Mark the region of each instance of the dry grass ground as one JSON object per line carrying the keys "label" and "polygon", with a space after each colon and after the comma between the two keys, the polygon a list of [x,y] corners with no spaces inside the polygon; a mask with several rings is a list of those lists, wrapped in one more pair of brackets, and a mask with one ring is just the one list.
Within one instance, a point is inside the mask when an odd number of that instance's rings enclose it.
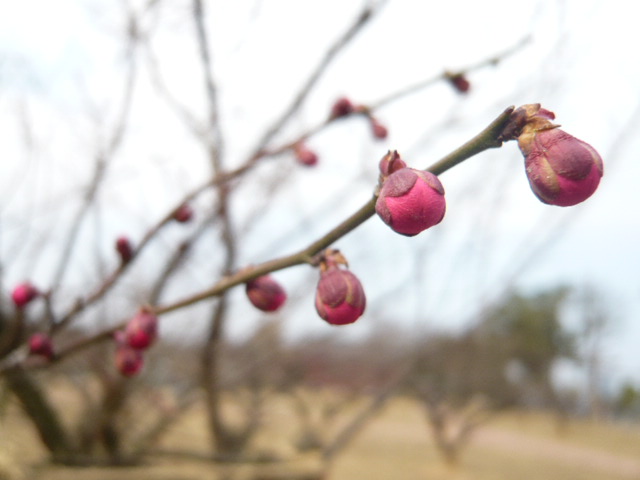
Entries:
{"label": "dry grass ground", "polygon": [[[415,402],[396,398],[361,433],[342,455],[338,457],[328,474],[327,480],[508,480],[605,480],[640,479],[640,426],[633,427],[574,420],[563,433],[558,434],[553,421],[547,414],[507,413],[480,428],[463,454],[460,466],[455,469],[446,467],[436,452],[420,407]],[[72,469],[48,465],[44,460],[45,456],[28,424],[12,406],[0,422],[0,480],[67,480],[71,478],[79,480],[275,480],[282,471],[312,472],[320,467],[319,459],[310,456],[296,461],[266,466],[217,466],[206,461],[178,456],[153,456],[145,466],[113,469],[94,468]],[[202,409],[197,407],[189,411],[171,431],[161,446],[166,450],[179,450],[207,454],[208,438],[204,425]],[[279,404],[267,419],[271,431],[257,440],[256,449],[270,455],[286,457],[294,451],[286,441],[295,425],[285,404]]]}

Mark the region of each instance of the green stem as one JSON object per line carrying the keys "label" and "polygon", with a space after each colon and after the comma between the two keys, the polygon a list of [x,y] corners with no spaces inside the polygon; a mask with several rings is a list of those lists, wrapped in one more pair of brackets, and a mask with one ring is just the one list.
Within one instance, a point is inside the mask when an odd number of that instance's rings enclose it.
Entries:
{"label": "green stem", "polygon": [[[153,308],[157,314],[167,313],[218,295],[233,287],[247,282],[252,279],[269,273],[305,263],[312,263],[314,256],[359,226],[375,214],[375,197],[372,197],[357,211],[322,237],[296,253],[241,270],[223,278],[213,287],[174,303]],[[501,135],[514,109],[511,105],[479,134],[425,170],[438,175],[446,171],[467,159],[487,149],[500,147],[503,142]]]}

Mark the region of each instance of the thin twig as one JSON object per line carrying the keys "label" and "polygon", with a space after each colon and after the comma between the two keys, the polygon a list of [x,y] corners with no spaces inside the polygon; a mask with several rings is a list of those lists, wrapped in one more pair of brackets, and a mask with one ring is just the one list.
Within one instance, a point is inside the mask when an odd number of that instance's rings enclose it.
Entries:
{"label": "thin twig", "polygon": [[366,5],[358,15],[353,23],[333,44],[327,51],[319,63],[293,99],[291,103],[259,140],[250,158],[259,158],[271,140],[277,135],[290,119],[298,110],[313,88],[334,59],[351,41],[362,29],[374,15],[379,7],[371,5]]}
{"label": "thin twig", "polygon": [[84,202],[76,214],[66,240],[64,246],[52,284],[52,290],[56,290],[61,284],[69,264],[83,223],[96,197],[105,175],[108,166],[114,155],[121,145],[126,131],[127,123],[132,104],[133,91],[137,74],[136,45],[136,37],[132,35],[128,38],[127,53],[128,67],[123,90],[123,95],[118,116],[112,134],[103,151],[97,154],[95,167],[91,182],[85,196]]}

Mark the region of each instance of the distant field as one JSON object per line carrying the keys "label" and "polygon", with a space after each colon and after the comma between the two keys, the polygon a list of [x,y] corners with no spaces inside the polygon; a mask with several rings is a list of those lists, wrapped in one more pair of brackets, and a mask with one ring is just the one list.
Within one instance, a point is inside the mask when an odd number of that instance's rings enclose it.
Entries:
{"label": "distant field", "polygon": [[[574,420],[562,434],[557,433],[553,420],[549,415],[515,412],[503,414],[479,429],[464,453],[459,468],[452,470],[444,465],[433,445],[420,407],[411,401],[398,399],[390,403],[361,433],[333,465],[326,480],[387,480],[391,479],[416,480],[599,480],[640,479],[640,425],[625,426]],[[11,408],[0,424],[0,479],[4,480],[2,469],[14,471],[15,478],[26,480],[180,480],[276,480],[280,471],[312,472],[320,462],[312,456],[297,462],[258,468],[251,466],[217,467],[205,461],[175,457],[151,457],[147,466],[131,468],[106,469],[98,468],[71,469],[47,465],[44,455],[28,425]],[[172,430],[162,446],[166,448],[206,453],[208,442],[201,410],[196,408],[188,413]],[[286,408],[279,408],[267,419],[274,430],[260,439],[261,445],[283,454],[287,453],[286,434],[292,427]]]}

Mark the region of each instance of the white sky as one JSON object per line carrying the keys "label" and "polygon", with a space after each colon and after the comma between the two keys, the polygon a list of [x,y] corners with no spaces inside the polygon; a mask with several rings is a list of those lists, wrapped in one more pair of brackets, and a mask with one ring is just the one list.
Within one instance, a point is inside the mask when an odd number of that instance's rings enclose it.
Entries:
{"label": "white sky", "polygon": [[[640,301],[640,226],[636,183],[640,173],[634,113],[639,101],[640,70],[631,48],[640,43],[635,2],[605,0],[517,2],[511,0],[430,2],[390,0],[383,12],[333,64],[288,131],[293,135],[323,120],[334,98],[343,94],[365,103],[449,68],[461,68],[504,50],[531,34],[531,43],[498,67],[471,74],[472,93],[464,99],[442,84],[380,111],[377,116],[391,129],[387,142],[373,142],[362,122],[354,121],[335,126],[309,140],[322,159],[315,171],[298,171],[274,203],[273,212],[254,222],[252,236],[241,252],[243,262],[256,262],[300,247],[357,208],[369,194],[376,177],[375,164],[387,148],[397,148],[412,165],[424,167],[476,133],[507,105],[539,102],[555,112],[565,130],[595,146],[605,159],[605,176],[599,190],[587,203],[568,210],[541,205],[530,193],[515,144],[477,157],[442,176],[448,196],[447,226],[412,239],[396,237],[374,219],[339,243],[368,290],[370,318],[401,316],[404,324],[416,327],[460,326],[504,278],[505,269],[525,257],[529,246],[550,233],[559,239],[537,253],[514,280],[517,285],[533,289],[564,282],[596,284],[614,313],[616,324],[607,344],[606,361],[614,378],[632,377],[639,381]],[[88,182],[93,150],[107,135],[116,115],[124,65],[121,2],[78,0],[0,2],[0,192],[1,252],[23,252],[5,266],[8,284],[29,275],[46,283],[53,260],[35,265],[15,243],[47,234],[52,255],[77,195]],[[220,90],[227,165],[241,161],[261,131],[278,113],[333,39],[346,27],[360,7],[361,1],[258,0],[239,2],[218,2],[210,8],[215,76]],[[110,239],[124,230],[136,237],[171,204],[209,173],[201,151],[153,90],[142,63],[128,139],[111,168],[102,199],[106,252],[111,248]],[[188,1],[164,1],[156,22],[153,44],[168,84],[191,110],[202,113],[201,77],[194,59]],[[323,323],[309,323],[310,302],[290,312],[294,331],[323,331]],[[253,208],[243,199],[255,197],[259,187],[250,183],[237,197],[236,206],[243,216]],[[189,267],[195,287],[210,284],[210,271]],[[25,149],[23,122],[31,126],[32,150]],[[282,272],[282,280],[297,281],[303,272]],[[85,274],[92,269],[81,262],[75,267]],[[326,201],[332,202],[332,210],[322,209]]]}

